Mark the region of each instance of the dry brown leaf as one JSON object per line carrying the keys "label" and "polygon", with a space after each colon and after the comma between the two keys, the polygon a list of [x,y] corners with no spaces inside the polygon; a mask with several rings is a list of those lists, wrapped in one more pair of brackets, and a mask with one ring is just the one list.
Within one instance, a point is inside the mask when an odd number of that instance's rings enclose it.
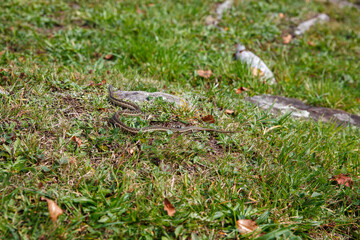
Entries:
{"label": "dry brown leaf", "polygon": [[101,57],[101,54],[97,52],[95,52],[91,55],[93,55],[93,57],[97,58]]}
{"label": "dry brown leaf", "polygon": [[89,86],[94,86],[95,84],[94,80],[93,82],[92,80],[89,84]]}
{"label": "dry brown leaf", "polygon": [[278,15],[280,19],[283,19],[285,17],[284,13],[279,13]]}
{"label": "dry brown leaf", "polygon": [[101,86],[106,84],[106,80],[104,79],[99,83],[98,82],[97,86]]}
{"label": "dry brown leaf", "polygon": [[240,94],[241,93],[244,91],[249,91],[249,89],[244,87],[239,87],[241,88],[236,89],[236,94]]}
{"label": "dry brown leaf", "polygon": [[344,186],[348,187],[352,186],[353,182],[352,178],[346,175],[342,174],[334,176],[331,179],[331,181],[335,181],[337,184],[342,185],[346,185]]}
{"label": "dry brown leaf", "polygon": [[99,111],[108,112],[108,109],[104,108],[98,108]]}
{"label": "dry brown leaf", "polygon": [[23,63],[25,62],[26,58],[23,56],[21,56],[21,58],[20,56],[18,60]]}
{"label": "dry brown leaf", "polygon": [[164,206],[164,210],[166,210],[168,215],[168,216],[172,217],[175,213],[176,212],[175,208],[166,197],[163,202]]}
{"label": "dry brown leaf", "polygon": [[316,46],[316,44],[310,40],[308,40],[307,43],[309,46]]}
{"label": "dry brown leaf", "polygon": [[257,76],[261,77],[264,76],[264,72],[259,69],[255,68],[256,67],[251,67],[252,72],[253,76],[257,77]]}
{"label": "dry brown leaf", "polygon": [[74,136],[70,139],[74,142],[77,143],[80,148],[82,142],[81,139],[75,136]]}
{"label": "dry brown leaf", "polygon": [[288,34],[282,37],[283,43],[284,44],[289,44],[290,43],[292,39],[292,35],[290,34]]}
{"label": "dry brown leaf", "polygon": [[114,55],[110,54],[108,54],[104,56],[104,59],[107,60],[112,60],[114,57]]}
{"label": "dry brown leaf", "polygon": [[209,115],[205,116],[201,118],[202,120],[203,121],[209,123],[215,123],[215,120],[213,116],[212,115]]}
{"label": "dry brown leaf", "polygon": [[227,109],[225,111],[226,114],[233,114],[235,112],[233,110]]}
{"label": "dry brown leaf", "polygon": [[0,58],[5,52],[5,50],[1,50],[3,51],[0,51]]}
{"label": "dry brown leaf", "polygon": [[154,7],[156,5],[153,3],[148,4],[149,7]]}
{"label": "dry brown leaf", "polygon": [[198,75],[205,78],[209,78],[212,74],[212,71],[210,70],[197,70]]}
{"label": "dry brown leaf", "polygon": [[60,215],[64,213],[62,209],[52,200],[45,198],[44,198],[41,200],[46,200],[48,205],[49,216],[51,219],[51,220],[55,222]]}
{"label": "dry brown leaf", "polygon": [[[257,226],[256,222],[248,219],[239,219],[241,220],[237,220],[236,223],[237,228],[242,235],[245,234],[251,233],[255,231],[260,230],[258,224]],[[254,237],[257,237],[263,234],[256,234],[258,235]]]}

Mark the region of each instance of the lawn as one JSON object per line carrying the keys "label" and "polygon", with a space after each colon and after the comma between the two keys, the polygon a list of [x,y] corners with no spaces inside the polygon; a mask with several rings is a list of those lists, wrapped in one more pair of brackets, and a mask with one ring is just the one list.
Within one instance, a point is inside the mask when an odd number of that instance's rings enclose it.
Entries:
{"label": "lawn", "polygon": [[[275,1],[237,0],[224,14],[217,27],[205,25],[206,17],[215,13],[217,5],[215,1],[191,1],[41,0],[2,0],[0,6],[0,89],[7,93],[0,94],[0,236],[6,239],[248,239],[257,235],[242,235],[237,227],[238,219],[254,220],[264,235],[258,239],[360,239],[360,128],[291,118],[289,114],[275,116],[244,101],[247,96],[270,94],[301,99],[309,105],[333,108],[360,115],[360,12],[355,8],[339,8],[325,1]],[[108,84],[122,90],[160,91],[183,97],[194,107],[177,107],[160,99],[139,104],[144,111],[159,115],[160,120],[213,128],[240,131],[232,134],[202,132],[182,134],[169,132],[131,134],[111,125],[108,120],[119,109],[108,102]],[[275,75],[278,84],[266,85],[245,65],[232,59],[236,43],[241,43],[264,60]],[[295,38],[288,44],[283,43],[282,36],[292,32],[297,25],[319,13],[326,13],[330,18],[329,22],[316,25],[303,35]],[[64,211],[55,222],[50,219],[47,202],[43,199],[52,199]],[[136,117],[123,119],[129,126],[147,127],[149,121]],[[332,180],[341,173],[351,179],[351,184],[339,184]],[[176,210],[172,217],[164,209],[164,198],[169,200]],[[200,77],[197,70],[212,70],[210,78]],[[206,123],[201,120],[205,115],[213,115],[215,123]],[[235,90],[243,86],[250,91],[237,94]],[[226,110],[233,110],[234,114],[226,114]]]}

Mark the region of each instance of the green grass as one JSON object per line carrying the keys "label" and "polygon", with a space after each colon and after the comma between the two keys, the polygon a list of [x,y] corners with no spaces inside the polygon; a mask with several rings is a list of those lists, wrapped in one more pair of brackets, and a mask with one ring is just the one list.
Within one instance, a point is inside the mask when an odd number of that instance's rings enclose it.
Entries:
{"label": "green grass", "polygon": [[[12,239],[122,239],[126,238],[149,239],[194,239],[243,238],[236,230],[236,220],[244,218],[255,220],[265,234],[263,239],[355,239],[360,237],[359,162],[360,130],[354,127],[338,127],[330,124],[292,119],[287,116],[273,116],[243,101],[244,95],[239,95],[233,90],[242,86],[251,89],[247,95],[272,94],[298,98],[314,106],[332,107],[360,115],[360,64],[358,60],[360,39],[359,12],[355,9],[340,9],[319,1],[235,1],[234,7],[227,11],[220,25],[225,31],[205,26],[204,20],[216,8],[216,2],[206,4],[202,1],[95,1],[5,0],[0,3],[0,72],[0,84],[10,95],[0,95],[0,236]],[[199,126],[206,126],[199,118],[212,113],[216,120],[212,127],[223,129],[234,128],[243,131],[234,135],[202,133],[181,135],[168,133],[129,134],[108,124],[108,118],[117,110],[108,103],[106,85],[96,86],[104,80],[120,89],[129,90],[161,91],[187,97],[198,110],[180,109],[159,100],[141,107],[155,113],[161,112],[161,120],[183,121]],[[271,87],[260,83],[244,65],[231,59],[235,42],[241,42],[263,59],[275,73],[278,84]],[[281,35],[290,32],[297,24],[320,12],[328,13],[332,21],[316,26],[303,36],[295,39],[288,45],[283,45]],[[55,200],[65,212],[55,224],[50,220],[46,202],[40,201],[41,196]],[[330,179],[341,172],[353,177],[354,185],[350,188],[333,184]],[[166,196],[178,211],[173,217],[167,216],[162,203]],[[208,79],[203,79],[196,74],[197,69],[210,69],[214,74]],[[129,124],[145,126],[146,122],[136,118],[127,120]],[[75,136],[83,141],[80,147],[70,139]],[[114,54],[113,60],[102,59],[106,54]],[[232,109],[236,114],[226,115],[224,109]],[[277,17],[279,12],[286,14],[283,21]]]}

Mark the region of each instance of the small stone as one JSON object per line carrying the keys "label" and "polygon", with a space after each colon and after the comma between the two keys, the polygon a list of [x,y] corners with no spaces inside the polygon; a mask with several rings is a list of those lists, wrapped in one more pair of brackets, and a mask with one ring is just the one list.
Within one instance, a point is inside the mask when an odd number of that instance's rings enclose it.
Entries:
{"label": "small stone", "polygon": [[[275,84],[276,82],[274,75],[272,72],[264,62],[256,55],[250,51],[246,50],[245,46],[244,46],[240,44],[236,44],[236,51],[234,55],[234,59],[236,60],[240,60],[241,62],[246,64],[252,69],[253,75],[258,76],[259,74],[260,79],[266,80],[265,81],[269,84]],[[254,69],[256,70],[256,74],[254,74]]]}
{"label": "small stone", "polygon": [[302,24],[299,24],[295,30],[294,34],[298,36],[303,34],[307,31],[314,25],[317,23],[321,23],[328,22],[330,19],[328,15],[324,14],[320,14],[314,18],[311,19],[301,23]]}
{"label": "small stone", "polygon": [[132,102],[140,102],[149,101],[152,99],[160,97],[165,101],[172,103],[174,103],[178,106],[192,106],[191,104],[187,103],[184,99],[177,96],[165,93],[159,92],[153,92],[151,93],[143,91],[115,91],[114,93],[118,99],[126,99]]}
{"label": "small stone", "polygon": [[304,104],[303,102],[297,99],[284,97],[280,96],[264,95],[251,96],[245,100],[254,104],[263,109],[267,110],[271,109],[270,112],[274,114],[285,114],[291,112],[291,117],[302,118],[310,118],[317,121],[330,122],[334,122],[339,125],[343,124],[346,125],[351,124],[360,127],[360,116],[352,114],[346,113],[345,111],[327,108],[321,107],[315,107]]}

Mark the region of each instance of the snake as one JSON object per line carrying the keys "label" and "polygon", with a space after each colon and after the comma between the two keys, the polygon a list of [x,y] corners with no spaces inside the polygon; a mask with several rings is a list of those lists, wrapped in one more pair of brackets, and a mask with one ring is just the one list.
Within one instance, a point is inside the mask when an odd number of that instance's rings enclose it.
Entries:
{"label": "snake", "polygon": [[224,133],[235,133],[238,131],[228,131],[209,128],[206,128],[194,126],[185,127],[181,128],[168,127],[157,125],[159,126],[153,126],[149,127],[139,128],[130,127],[120,120],[121,116],[139,116],[145,114],[138,105],[132,102],[126,101],[115,97],[113,85],[109,85],[108,88],[109,95],[108,96],[110,102],[116,106],[119,106],[127,110],[120,110],[116,112],[109,120],[116,126],[130,133],[136,134],[140,133],[153,132],[167,132],[169,131],[177,133],[183,133],[203,131],[211,132]]}

